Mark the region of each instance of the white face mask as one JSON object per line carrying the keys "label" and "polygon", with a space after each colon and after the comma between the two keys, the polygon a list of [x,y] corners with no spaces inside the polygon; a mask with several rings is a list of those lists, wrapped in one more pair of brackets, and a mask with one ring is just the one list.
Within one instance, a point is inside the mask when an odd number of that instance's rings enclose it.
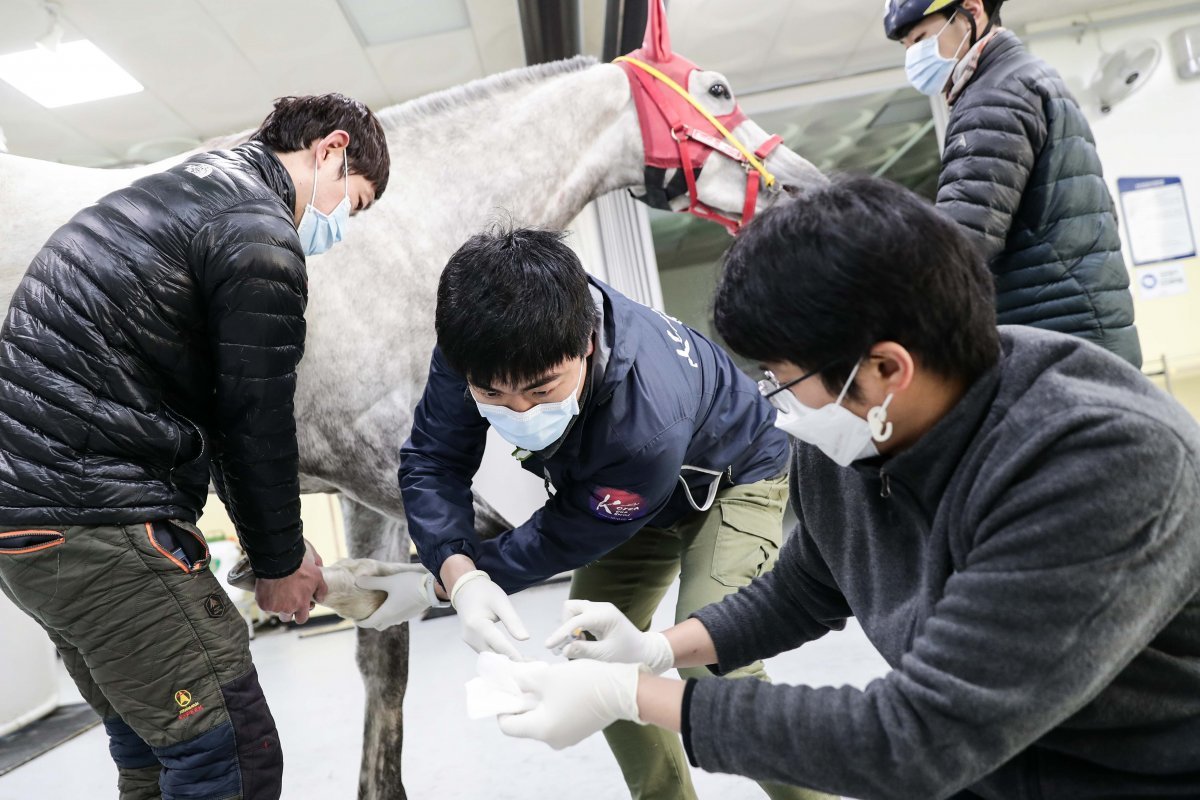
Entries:
{"label": "white face mask", "polygon": [[953,21],[956,11],[938,33],[911,46],[906,52],[906,73],[910,84],[920,92],[929,96],[936,96],[944,90],[958,62],[958,54],[970,34],[966,34],[955,52],[955,57],[947,58],[941,55],[939,47],[940,36]]}
{"label": "white face mask", "polygon": [[845,467],[856,461],[880,456],[876,441],[886,441],[891,435],[891,425],[886,423],[886,410],[892,398],[890,393],[881,406],[872,410],[872,417],[882,418],[878,425],[874,425],[841,405],[854,381],[862,362],[856,365],[835,402],[815,409],[806,406],[788,389],[770,398],[779,410],[775,425],[795,438],[816,447],[841,467]]}

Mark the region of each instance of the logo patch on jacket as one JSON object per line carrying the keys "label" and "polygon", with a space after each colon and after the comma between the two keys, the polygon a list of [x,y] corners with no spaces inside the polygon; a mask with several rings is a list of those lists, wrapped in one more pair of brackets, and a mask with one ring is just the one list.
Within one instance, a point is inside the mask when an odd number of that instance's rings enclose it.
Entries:
{"label": "logo patch on jacket", "polygon": [[218,618],[224,614],[226,610],[226,606],[222,596],[218,593],[212,593],[204,599],[203,603],[206,613],[213,618]]}
{"label": "logo patch on jacket", "polygon": [[209,165],[205,164],[189,164],[184,167],[185,171],[197,177],[202,178],[208,177],[213,172],[213,168]]}
{"label": "logo patch on jacket", "polygon": [[606,487],[598,487],[592,491],[589,500],[589,505],[595,516],[602,519],[614,521],[626,521],[638,519],[646,514],[649,510],[644,498],[634,492]]}

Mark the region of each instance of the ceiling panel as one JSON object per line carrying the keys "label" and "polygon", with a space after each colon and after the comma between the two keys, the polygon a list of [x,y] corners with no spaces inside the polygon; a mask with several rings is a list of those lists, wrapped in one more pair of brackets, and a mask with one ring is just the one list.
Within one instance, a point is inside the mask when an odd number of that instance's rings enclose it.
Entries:
{"label": "ceiling panel", "polygon": [[468,0],[467,5],[481,68],[484,74],[494,74],[523,66],[525,62],[524,49],[518,8],[516,2],[497,2],[493,0]]}
{"label": "ceiling panel", "polygon": [[[844,64],[863,39],[866,25],[858,16],[846,13],[841,7],[827,7],[815,10],[800,4],[792,4],[786,17],[782,20],[766,64],[754,81],[754,86],[768,86],[795,82],[798,75],[806,76],[807,80],[830,78],[843,73]],[[811,35],[812,30],[827,31],[828,35],[818,38]]]}
{"label": "ceiling panel", "polygon": [[0,19],[3,23],[0,27],[0,55],[30,49],[35,41],[48,31],[49,23],[45,14],[34,0],[8,0],[0,5]]}
{"label": "ceiling panel", "polygon": [[[345,91],[345,87],[353,87],[357,97],[370,105],[379,106],[391,103],[391,98],[338,4],[325,0],[202,0],[204,7],[225,34],[253,66],[263,93],[272,97],[288,94]],[[288,18],[288,25],[279,25],[280,18]]]}
{"label": "ceiling panel", "polygon": [[[724,71],[741,94],[780,85],[812,82],[903,65],[903,48],[884,37],[881,0],[843,0],[835,4],[820,4],[804,0],[670,0],[669,13],[674,48],[703,66]],[[1006,25],[1018,26],[1040,21],[1053,20],[1129,6],[1128,0],[1056,0],[1052,2],[1017,2],[1006,6],[1003,14]]]}
{"label": "ceiling panel", "polygon": [[[204,137],[244,124],[248,106],[263,109],[270,95],[254,88],[259,82],[252,64],[211,16],[194,0],[112,0],[103,4],[74,0],[64,4],[64,11],[76,25],[188,125],[187,133]],[[96,105],[107,106],[109,101],[101,101]]]}
{"label": "ceiling panel", "polygon": [[462,30],[371,48],[369,56],[377,72],[394,99],[398,102],[485,76],[471,30]]}
{"label": "ceiling panel", "polygon": [[[91,165],[121,162],[133,147],[157,140],[192,141],[247,128],[258,122],[278,95],[338,90],[379,107],[521,65],[524,57],[516,0],[465,0],[471,28],[378,46],[363,47],[337,0],[60,0],[66,39],[90,38],[147,88],[144,93],[54,110],[44,109],[0,83],[0,121],[12,150],[25,155]],[[675,48],[704,67],[724,71],[741,97],[772,87],[820,83],[846,93],[831,78],[897,68],[903,61],[902,49],[883,38],[879,0],[844,0],[831,6],[807,0],[670,0],[669,19]],[[39,0],[0,0],[0,53],[28,49],[50,26]],[[1024,0],[1005,8],[1006,23],[1020,25],[1127,6],[1122,0]],[[833,118],[822,131],[808,131],[809,142],[833,159],[845,148],[843,128]],[[598,51],[605,0],[584,0],[585,42]],[[393,0],[376,0],[383,9]]]}
{"label": "ceiling panel", "polygon": [[135,131],[138,141],[148,141],[188,137],[193,134],[193,128],[153,95],[146,92],[114,98],[103,103],[84,103],[57,109],[56,117],[77,131],[84,131],[98,145],[111,153],[117,160],[125,160],[132,157],[128,151],[132,145],[129,140],[131,131]]}
{"label": "ceiling panel", "polygon": [[338,4],[345,13],[347,21],[352,25],[359,40],[366,45],[371,46],[418,38],[468,27],[469,19],[465,0],[440,0],[433,2],[426,0],[390,0],[384,4],[376,0],[338,0]]}
{"label": "ceiling panel", "polygon": [[91,166],[99,166],[115,160],[116,153],[102,146],[84,131],[74,129],[49,110],[42,107],[0,80],[0,119],[9,151],[27,157]]}

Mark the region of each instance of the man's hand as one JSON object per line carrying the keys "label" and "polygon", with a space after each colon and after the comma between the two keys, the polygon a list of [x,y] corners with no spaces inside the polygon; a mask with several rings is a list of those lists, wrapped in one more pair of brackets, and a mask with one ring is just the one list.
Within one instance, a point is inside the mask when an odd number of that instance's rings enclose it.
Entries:
{"label": "man's hand", "polygon": [[[563,624],[546,639],[545,647],[553,649],[566,643],[562,651],[568,659],[594,659],[608,662],[642,664],[657,675],[669,670],[675,663],[671,645],[662,633],[640,631],[612,603],[599,603],[581,600],[568,600],[564,605]],[[576,640],[573,633],[580,630],[592,634],[597,641]]]}
{"label": "man's hand", "polygon": [[298,570],[281,579],[257,579],[255,586],[255,597],[259,608],[268,613],[276,613],[284,623],[294,620],[300,625],[308,621],[309,614],[315,603],[323,601],[328,591],[320,566],[322,560],[315,550],[310,550],[312,559],[307,553]]}
{"label": "man's hand", "polygon": [[451,587],[450,601],[459,614],[463,640],[478,653],[496,652],[518,662],[523,659],[512,642],[507,639],[495,623],[502,622],[509,635],[518,640],[527,640],[529,635],[506,594],[482,571],[474,570],[461,575]]}
{"label": "man's hand", "polygon": [[431,606],[430,596],[432,576],[422,565],[396,564],[394,574],[375,576],[363,576],[355,579],[355,584],[361,589],[387,592],[387,598],[379,608],[369,616],[355,622],[360,627],[382,630],[409,620],[419,615]]}
{"label": "man's hand", "polygon": [[512,676],[524,696],[535,700],[536,704],[531,710],[515,714],[501,714],[498,719],[500,729],[508,736],[541,740],[557,750],[573,745],[621,719],[646,724],[640,719],[637,699],[640,667],[634,664],[609,664],[595,661],[583,660],[554,664],[536,662],[513,665]]}

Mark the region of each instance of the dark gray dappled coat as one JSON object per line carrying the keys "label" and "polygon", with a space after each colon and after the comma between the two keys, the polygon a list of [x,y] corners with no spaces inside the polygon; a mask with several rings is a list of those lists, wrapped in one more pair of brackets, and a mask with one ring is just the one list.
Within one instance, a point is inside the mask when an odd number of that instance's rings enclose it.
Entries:
{"label": "dark gray dappled coat", "polygon": [[1014,33],[1003,31],[985,48],[975,75],[951,109],[936,205],[971,233],[987,259],[996,280],[998,317],[1001,324],[1027,325],[1071,334],[1102,346],[1138,367],[1142,360],[1113,200],[1102,177],[1102,169],[1089,125],[1056,70],[1030,54]]}
{"label": "dark gray dappled coat", "polygon": [[206,497],[210,471],[259,575],[275,578],[295,571],[303,554],[299,509],[297,445],[293,409],[296,369],[303,351],[307,289],[305,262],[293,222],[294,186],[282,163],[261,144],[251,142],[231,150],[201,154],[167,171],[146,177],[82,210],[52,235],[33,261],[15,293],[0,335],[0,525],[125,524],[172,518],[196,521]]}

